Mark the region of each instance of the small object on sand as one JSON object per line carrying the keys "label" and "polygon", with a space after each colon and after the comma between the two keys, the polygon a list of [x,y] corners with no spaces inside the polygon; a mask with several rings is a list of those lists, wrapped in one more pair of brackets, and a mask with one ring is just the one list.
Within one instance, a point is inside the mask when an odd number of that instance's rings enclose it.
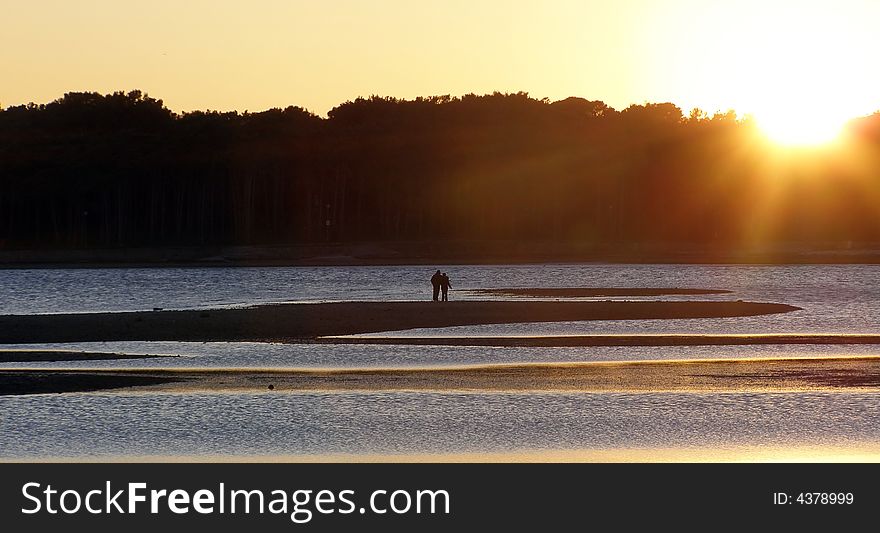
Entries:
{"label": "small object on sand", "polygon": [[155,307],[154,306],[153,311],[161,311],[164,309],[160,307]]}
{"label": "small object on sand", "polygon": [[274,385],[270,384],[268,387],[268,390],[274,390]]}

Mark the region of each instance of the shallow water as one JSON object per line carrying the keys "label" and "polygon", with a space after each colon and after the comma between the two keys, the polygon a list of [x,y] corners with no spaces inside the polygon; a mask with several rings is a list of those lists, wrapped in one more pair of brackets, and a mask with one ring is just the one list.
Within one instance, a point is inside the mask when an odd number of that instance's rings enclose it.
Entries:
{"label": "shallow water", "polygon": [[390,392],[370,394],[351,393],[253,394],[100,394],[46,395],[0,399],[0,458],[135,456],[393,454],[472,452],[480,453],[576,449],[729,447],[746,445],[769,447],[811,445],[843,447],[880,439],[880,393],[578,394],[475,394]]}
{"label": "shallow water", "polygon": [[[740,332],[849,332],[880,333],[880,265],[791,265],[787,266],[550,264],[546,265],[499,265],[437,266],[450,273],[453,281],[452,299],[487,299],[485,295],[470,294],[461,289],[497,287],[677,287],[730,289],[732,294],[692,296],[664,296],[664,300],[707,300],[732,299],[786,303],[805,308],[799,312],[753,318],[663,321],[589,322],[576,327],[562,326],[564,331],[593,332],[639,331]],[[422,300],[429,299],[431,266],[364,266],[360,267],[171,268],[167,269],[69,269],[0,270],[0,314],[15,314],[109,311],[222,307],[289,301]],[[478,331],[495,332],[490,326]]]}
{"label": "shallow water", "polygon": [[[677,394],[455,393],[381,391],[369,393],[225,393],[221,394],[93,393],[0,397],[0,459],[208,456],[324,456],[334,454],[375,454],[510,453],[548,450],[693,449],[717,450],[740,446],[787,448],[821,446],[847,450],[866,445],[880,447],[880,393],[822,392]],[[604,286],[609,287],[681,287],[731,289],[733,294],[649,298],[671,300],[744,300],[789,303],[804,310],[769,316],[717,319],[609,321],[474,326],[398,332],[394,335],[526,335],[612,333],[880,333],[880,267],[871,265],[806,266],[588,265],[448,266],[455,288]],[[383,267],[0,270],[0,312],[9,314],[222,307],[289,301],[397,300],[427,299],[432,267]],[[115,342],[53,345],[6,345],[0,349],[50,349],[180,355],[170,359],[0,364],[4,367],[124,368],[165,367],[248,367],[252,368],[446,366],[501,363],[653,360],[880,354],[880,346],[841,346],[569,347],[553,348],[347,345],[294,345],[247,343]],[[452,299],[487,298],[455,290]]]}

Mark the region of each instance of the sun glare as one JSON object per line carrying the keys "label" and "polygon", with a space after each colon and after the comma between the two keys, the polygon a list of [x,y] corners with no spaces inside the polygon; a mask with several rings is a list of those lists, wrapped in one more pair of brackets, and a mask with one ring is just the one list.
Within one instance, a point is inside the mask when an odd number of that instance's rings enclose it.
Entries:
{"label": "sun glare", "polygon": [[813,146],[829,143],[839,136],[846,122],[860,114],[857,103],[861,96],[859,87],[846,86],[852,79],[852,73],[858,71],[845,47],[838,47],[826,42],[818,44],[807,35],[799,35],[791,29],[787,40],[772,42],[764,41],[750,53],[752,81],[745,93],[752,114],[763,132],[772,141],[785,146]]}
{"label": "sun glare", "polygon": [[786,146],[816,146],[830,143],[839,137],[848,117],[822,116],[812,116],[797,111],[788,112],[782,108],[777,110],[765,112],[754,116],[761,130],[768,139],[778,144]]}
{"label": "sun glare", "polygon": [[876,33],[868,27],[870,19],[850,4],[829,10],[830,3],[812,3],[794,0],[743,0],[728,3],[714,2],[697,3],[692,5],[701,20],[724,21],[720,24],[708,24],[689,30],[688,39],[682,39],[673,53],[687,67],[677,72],[681,85],[680,92],[694,94],[690,101],[697,107],[711,111],[732,108],[744,116],[750,115],[768,141],[784,146],[815,146],[834,142],[842,133],[848,120],[873,113],[878,107],[877,91],[880,86],[880,75],[868,67],[870,50],[876,49]]}

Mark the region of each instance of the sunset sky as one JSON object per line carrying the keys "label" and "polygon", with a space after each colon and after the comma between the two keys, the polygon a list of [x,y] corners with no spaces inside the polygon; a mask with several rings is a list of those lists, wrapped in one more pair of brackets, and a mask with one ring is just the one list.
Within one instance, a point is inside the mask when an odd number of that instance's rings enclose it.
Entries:
{"label": "sunset sky", "polygon": [[731,109],[784,123],[792,114],[805,112],[826,123],[880,109],[880,70],[875,67],[880,44],[880,2],[873,0],[722,0],[554,0],[538,2],[451,0],[430,3],[407,0],[249,0],[155,0],[135,3],[116,0],[2,0],[3,30],[0,34],[0,106],[50,101],[69,91],[145,90],[176,111],[203,109],[254,111],[295,104],[322,114],[343,101],[373,94],[412,98],[421,95],[525,91],[555,100],[573,95],[602,100],[620,110],[633,103],[672,101],[687,110],[695,106],[711,111]]}

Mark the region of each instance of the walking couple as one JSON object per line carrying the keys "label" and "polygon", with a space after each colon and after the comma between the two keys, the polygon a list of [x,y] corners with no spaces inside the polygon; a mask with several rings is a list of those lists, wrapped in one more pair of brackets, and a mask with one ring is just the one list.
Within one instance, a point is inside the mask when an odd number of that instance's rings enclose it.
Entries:
{"label": "walking couple", "polygon": [[433,301],[437,301],[442,289],[442,301],[448,301],[448,291],[451,286],[451,283],[446,273],[442,273],[438,269],[431,279],[431,283],[433,288]]}

